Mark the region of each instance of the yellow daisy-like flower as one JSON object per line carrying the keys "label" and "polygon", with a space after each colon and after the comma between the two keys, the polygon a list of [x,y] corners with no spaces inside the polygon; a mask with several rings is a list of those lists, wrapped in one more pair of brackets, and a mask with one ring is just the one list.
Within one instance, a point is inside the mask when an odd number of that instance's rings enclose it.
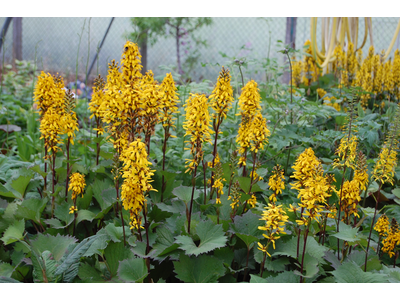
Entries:
{"label": "yellow daisy-like flower", "polygon": [[389,230],[388,230],[386,238],[382,240],[382,252],[387,253],[388,253],[390,258],[394,255],[395,255],[394,248],[400,244],[400,233],[399,226],[396,220],[392,219]]}
{"label": "yellow daisy-like flower", "polygon": [[78,173],[73,173],[70,177],[70,185],[69,183],[68,191],[72,190],[72,200],[75,200],[79,194],[83,195],[85,186],[86,186],[85,179],[85,175]]}
{"label": "yellow daisy-like flower", "polygon": [[179,103],[179,99],[176,86],[173,78],[170,72],[166,75],[159,88],[160,92],[160,119],[164,127],[174,127],[175,119],[177,119],[172,116],[177,113],[178,109],[177,103]]}
{"label": "yellow daisy-like flower", "polygon": [[210,105],[213,109],[215,113],[211,116],[215,119],[219,116],[225,119],[228,111],[231,107],[234,99],[233,94],[233,90],[231,84],[231,77],[228,69],[225,69],[222,65],[222,69],[219,75],[218,80],[214,89],[212,93],[209,98],[210,100]]}
{"label": "yellow daisy-like flower", "polygon": [[269,198],[270,201],[276,202],[277,199],[276,196],[281,193],[285,189],[284,178],[284,174],[283,176],[284,170],[280,167],[282,166],[278,165],[274,167],[272,172],[273,174],[269,179],[269,189],[273,190],[274,191],[272,195]]}
{"label": "yellow daisy-like flower", "polygon": [[57,146],[63,143],[62,138],[61,140],[61,135],[65,133],[65,122],[64,118],[60,115],[60,111],[52,107],[47,109],[45,114],[44,114],[40,123],[40,129],[41,135],[40,139],[44,139],[45,145],[49,151],[55,153],[62,149]]}
{"label": "yellow daisy-like flower", "polygon": [[122,56],[121,62],[122,70],[122,77],[125,83],[125,84],[129,84],[133,79],[142,77],[141,70],[143,67],[141,64],[141,57],[138,46],[137,44],[129,41],[127,41],[124,46],[124,50]]}
{"label": "yellow daisy-like flower", "polygon": [[34,92],[34,102],[37,106],[38,112],[42,117],[47,111],[51,107],[61,109],[65,92],[63,82],[58,77],[54,77],[48,73],[47,74],[42,71],[38,77]]}
{"label": "yellow daisy-like flower", "polygon": [[266,253],[270,258],[271,256],[268,252],[268,250],[267,252],[268,248],[269,247],[265,246],[259,242],[257,243],[258,245],[258,250],[259,250]]}
{"label": "yellow daisy-like flower", "polygon": [[374,230],[378,232],[380,236],[387,236],[390,224],[388,218],[384,213],[377,221],[374,227]]}
{"label": "yellow daisy-like flower", "polygon": [[78,211],[77,207],[73,206],[71,206],[69,212],[69,214],[72,214]]}
{"label": "yellow daisy-like flower", "polygon": [[153,190],[151,183],[152,182],[151,178],[154,174],[154,170],[150,170],[149,166],[153,164],[148,161],[148,157],[145,144],[139,138],[124,149],[120,155],[120,159],[123,163],[123,175],[124,181],[121,188],[121,198],[125,209],[137,215],[140,213],[146,200],[143,193]]}
{"label": "yellow daisy-like flower", "polygon": [[186,131],[185,136],[190,136],[190,141],[185,142],[191,148],[185,148],[190,150],[193,159],[187,160],[186,172],[191,172],[199,163],[202,160],[203,156],[202,146],[204,142],[211,142],[211,135],[213,132],[210,126],[210,117],[208,109],[208,103],[206,95],[195,94],[191,94],[187,100],[185,106],[185,120],[183,127]]}
{"label": "yellow daisy-like flower", "polygon": [[268,204],[268,207],[265,207],[265,210],[263,211],[261,220],[265,221],[265,226],[259,226],[258,229],[267,232],[263,236],[268,240],[273,243],[274,250],[275,248],[275,240],[279,239],[280,234],[287,234],[284,230],[285,223],[287,222],[289,218],[286,214],[281,205],[276,206],[275,204]]}

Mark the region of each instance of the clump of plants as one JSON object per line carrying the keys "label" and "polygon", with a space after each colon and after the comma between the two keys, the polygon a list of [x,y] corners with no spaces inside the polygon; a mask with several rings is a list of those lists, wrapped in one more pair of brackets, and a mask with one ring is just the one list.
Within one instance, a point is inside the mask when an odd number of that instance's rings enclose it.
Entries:
{"label": "clump of plants", "polygon": [[[363,109],[363,87],[346,83],[339,87],[338,99],[347,104],[340,111],[320,103],[297,80],[294,65],[291,87],[281,87],[281,92],[268,96],[256,81],[250,80],[237,90],[231,85],[231,71],[223,66],[209,97],[200,91],[182,95],[171,74],[166,74],[161,83],[157,82],[151,69],[142,74],[141,56],[137,44],[127,41],[120,62],[110,61],[107,78],[98,77],[94,83],[92,100],[88,104],[77,101],[69,90],[65,90],[62,77],[44,73],[38,75],[34,95],[41,145],[25,162],[17,155],[0,156],[1,181],[0,192],[0,282],[288,282],[400,282],[398,263],[400,232],[397,222],[400,218],[397,155],[400,130],[400,107],[391,101],[386,111],[379,115]],[[90,119],[77,112],[90,109]],[[372,136],[370,126],[382,131]],[[391,93],[395,95],[399,88],[396,82]]]}

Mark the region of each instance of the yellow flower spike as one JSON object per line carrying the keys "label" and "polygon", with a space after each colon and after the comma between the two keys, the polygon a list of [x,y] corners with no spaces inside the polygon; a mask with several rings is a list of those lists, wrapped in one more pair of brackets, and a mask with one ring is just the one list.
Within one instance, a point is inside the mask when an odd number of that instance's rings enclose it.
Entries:
{"label": "yellow flower spike", "polygon": [[141,57],[138,46],[137,44],[129,41],[127,41],[124,46],[124,50],[122,56],[121,62],[122,70],[122,77],[125,83],[125,84],[129,84],[133,80],[136,78],[142,78],[141,71],[143,67],[141,64]]}
{"label": "yellow flower spike", "polygon": [[386,236],[388,235],[389,227],[390,224],[387,216],[384,214],[378,219],[374,227],[374,230],[377,231],[380,236]]}
{"label": "yellow flower spike", "polygon": [[394,255],[395,255],[394,248],[400,244],[400,233],[399,226],[396,220],[394,219],[393,218],[389,228],[388,229],[386,238],[382,240],[382,252],[387,253],[388,253],[390,258]]}
{"label": "yellow flower spike", "polygon": [[199,164],[203,157],[202,145],[206,142],[211,142],[211,135],[213,132],[210,126],[210,117],[208,109],[208,101],[206,95],[194,94],[190,94],[190,96],[187,100],[185,106],[184,104],[186,114],[185,115],[186,120],[183,125],[183,127],[186,131],[185,136],[190,136],[190,141],[186,141],[186,145],[190,146],[190,151],[193,159],[187,167],[186,165],[186,172],[191,172],[193,168]]}
{"label": "yellow flower spike", "polygon": [[209,98],[210,100],[210,105],[213,109],[215,113],[212,116],[215,120],[219,115],[225,119],[228,111],[231,107],[234,99],[233,94],[233,90],[231,84],[231,77],[228,69],[225,69],[222,65],[222,69],[219,75],[218,80],[214,89]]}
{"label": "yellow flower spike", "polygon": [[146,201],[144,194],[149,191],[154,190],[150,184],[153,180],[151,178],[154,174],[154,170],[150,170],[149,166],[153,164],[148,161],[148,157],[145,144],[139,139],[131,143],[125,148],[123,150],[120,156],[120,160],[123,162],[123,172],[122,177],[124,181],[121,188],[121,198],[125,210],[136,212],[138,216]]}
{"label": "yellow flower spike", "polygon": [[72,190],[72,197],[71,195],[72,200],[75,200],[79,194],[83,195],[85,186],[86,186],[85,179],[85,175],[78,173],[73,173],[70,177],[70,183],[68,189],[68,191]]}
{"label": "yellow flower spike", "polygon": [[[172,116],[178,112],[178,108],[177,104],[179,103],[179,99],[176,86],[173,78],[170,72],[166,75],[159,88],[161,96],[160,99],[160,118],[164,127],[173,127],[175,122],[175,118]],[[174,138],[175,136],[170,135]]]}
{"label": "yellow flower spike", "polygon": [[286,214],[281,205],[276,206],[275,204],[268,204],[268,205],[263,212],[261,220],[265,221],[265,226],[259,226],[258,229],[267,232],[263,236],[269,241],[273,243],[273,246],[275,250],[275,240],[279,239],[280,234],[285,234],[284,227],[289,218]]}
{"label": "yellow flower spike", "polygon": [[278,165],[274,167],[272,172],[273,174],[269,179],[268,183],[270,187],[268,188],[274,191],[272,195],[269,197],[269,201],[276,202],[277,199],[276,196],[281,193],[285,189],[284,180],[284,174],[283,176],[284,170],[280,167],[282,166]]}

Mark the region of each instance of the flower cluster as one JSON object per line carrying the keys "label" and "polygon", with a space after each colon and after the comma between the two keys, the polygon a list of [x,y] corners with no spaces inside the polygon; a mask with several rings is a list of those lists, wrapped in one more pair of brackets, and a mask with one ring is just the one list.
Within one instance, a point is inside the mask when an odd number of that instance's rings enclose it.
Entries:
{"label": "flower cluster", "polygon": [[85,181],[85,175],[78,173],[73,173],[70,177],[70,182],[69,186],[68,191],[72,190],[72,194],[71,198],[74,202],[75,204],[75,201],[78,195],[83,195],[86,184]]}
{"label": "flower cluster", "polygon": [[191,147],[184,150],[190,150],[191,154],[194,157],[191,159],[186,159],[186,172],[191,172],[199,163],[203,158],[203,153],[202,146],[204,142],[211,142],[211,134],[213,133],[210,127],[210,117],[208,109],[208,104],[207,97],[202,94],[191,94],[187,100],[185,106],[185,120],[183,127],[186,131],[185,136],[190,136],[190,140],[186,144]]}
{"label": "flower cluster", "polygon": [[219,118],[223,118],[225,119],[234,99],[233,94],[233,90],[231,84],[231,77],[228,69],[225,69],[222,65],[222,70],[219,75],[216,85],[212,93],[209,97],[210,101],[210,105],[213,109],[216,112],[212,115],[213,119]]}
{"label": "flower cluster", "polygon": [[179,94],[175,91],[177,90],[171,73],[167,73],[165,77],[160,86],[160,104],[161,110],[160,115],[160,119],[164,127],[174,127],[175,118],[173,118],[173,114],[178,111],[178,105],[177,107],[179,97],[178,96]]}
{"label": "flower cluster", "polygon": [[263,211],[261,220],[265,221],[265,225],[257,227],[259,230],[266,231],[263,235],[268,241],[268,245],[264,246],[260,243],[258,243],[259,249],[264,252],[271,256],[268,252],[268,247],[271,241],[275,250],[275,241],[280,238],[280,234],[286,234],[284,227],[289,218],[286,214],[286,212],[282,209],[282,205],[268,204],[268,207],[265,207],[265,210]]}
{"label": "flower cluster", "polygon": [[272,202],[276,202],[277,200],[276,196],[281,193],[285,188],[284,180],[285,180],[284,174],[284,170],[282,169],[280,165],[278,165],[274,167],[272,172],[273,174],[274,175],[270,176],[268,184],[270,185],[269,189],[273,190],[273,194],[269,197],[269,201]]}
{"label": "flower cluster", "polygon": [[386,234],[383,235],[386,236],[382,241],[382,252],[387,253],[388,253],[389,257],[391,258],[395,254],[394,250],[396,246],[400,245],[400,233],[399,226],[396,220],[392,218],[392,221],[390,225],[391,226],[387,228]]}
{"label": "flower cluster", "polygon": [[105,82],[103,78],[99,75],[95,80],[93,88],[93,92],[91,101],[89,103],[89,110],[90,110],[92,114],[91,113],[90,119],[94,117],[95,117],[97,128],[93,129],[100,135],[104,134],[104,129],[102,125],[101,119],[103,118],[103,114],[101,108],[102,103],[105,101],[105,96],[106,98],[104,87],[105,89]]}
{"label": "flower cluster", "polygon": [[154,190],[151,184],[152,180],[151,180],[154,170],[150,170],[149,166],[153,164],[148,161],[146,149],[146,145],[139,139],[137,139],[124,148],[120,156],[120,159],[123,164],[123,172],[122,177],[124,181],[121,188],[121,199],[123,203],[124,209],[129,211],[131,216],[131,220],[137,219],[146,202],[145,193]]}

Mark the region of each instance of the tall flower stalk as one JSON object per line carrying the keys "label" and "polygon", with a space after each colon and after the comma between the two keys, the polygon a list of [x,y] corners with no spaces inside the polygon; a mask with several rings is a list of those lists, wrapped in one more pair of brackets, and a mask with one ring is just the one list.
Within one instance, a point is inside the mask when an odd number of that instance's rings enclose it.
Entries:
{"label": "tall flower stalk", "polygon": [[377,196],[374,214],[371,225],[370,230],[366,251],[364,270],[366,271],[367,267],[368,252],[371,238],[372,230],[374,226],[376,216],[379,202],[380,202],[380,192],[383,184],[388,183],[393,185],[394,181],[394,172],[397,165],[397,150],[399,149],[398,144],[398,139],[400,136],[400,107],[398,104],[394,118],[394,122],[388,134],[385,142],[382,148],[372,174],[372,180],[376,181],[379,185],[377,193]]}
{"label": "tall flower stalk", "polygon": [[[171,129],[175,128],[175,122],[176,118],[173,115],[177,113],[179,100],[178,93],[176,92],[177,88],[175,86],[174,80],[171,73],[167,73],[160,86],[160,120],[163,126],[164,132],[164,138],[162,152],[163,150],[163,155],[162,170],[165,171],[166,153],[167,146],[167,142],[170,137],[175,138],[175,136],[171,135],[170,132]],[[163,201],[164,193],[166,186],[164,174],[162,174],[161,202]]]}
{"label": "tall flower stalk", "polygon": [[97,127],[93,129],[96,131],[96,165],[100,164],[99,163],[100,148],[100,144],[98,140],[99,136],[104,134],[104,129],[102,123],[103,114],[101,109],[101,105],[105,99],[105,82],[103,78],[99,75],[95,80],[93,90],[92,98],[89,104],[89,109],[92,113],[91,118],[95,117],[96,126]]}
{"label": "tall flower stalk", "polygon": [[243,167],[243,176],[246,176],[246,167],[247,153],[250,147],[250,125],[253,119],[257,113],[261,112],[260,100],[261,98],[257,84],[254,80],[250,80],[242,89],[242,92],[239,98],[239,106],[240,110],[241,120],[236,141],[238,145],[238,150],[240,157],[238,164],[239,164],[239,167]]}
{"label": "tall flower stalk", "polygon": [[[213,123],[213,127],[215,134],[213,152],[213,157],[211,165],[211,169],[215,167],[215,162],[217,155],[217,146],[218,136],[220,132],[220,127],[224,119],[226,119],[228,111],[232,107],[232,103],[234,99],[233,94],[233,89],[231,85],[231,77],[228,69],[225,69],[223,65],[216,84],[216,85],[212,93],[209,98],[211,106],[214,112],[212,115]],[[211,178],[211,188],[214,184],[214,171],[212,171]],[[212,195],[212,191],[210,194],[210,200]]]}
{"label": "tall flower stalk", "polygon": [[189,211],[188,216],[188,233],[190,233],[191,216],[193,203],[193,199],[195,187],[195,179],[199,163],[203,160],[203,143],[207,142],[211,142],[211,134],[213,133],[210,127],[210,117],[208,108],[209,104],[206,96],[202,94],[191,94],[187,100],[185,106],[185,120],[183,127],[186,131],[185,136],[190,136],[190,140],[185,143],[190,148],[185,148],[185,150],[190,150],[193,159],[186,159],[186,169],[185,173],[189,172],[193,174],[192,179],[192,191]]}

